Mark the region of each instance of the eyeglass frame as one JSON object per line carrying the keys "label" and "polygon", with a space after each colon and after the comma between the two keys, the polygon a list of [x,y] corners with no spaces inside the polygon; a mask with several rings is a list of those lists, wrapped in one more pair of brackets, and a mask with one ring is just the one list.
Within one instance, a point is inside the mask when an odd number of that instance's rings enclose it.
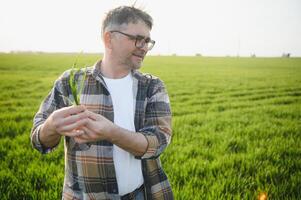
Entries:
{"label": "eyeglass frame", "polygon": [[[144,36],[138,35],[135,36],[135,35],[128,34],[117,30],[113,30],[108,32],[113,33],[115,33],[116,32],[126,36],[130,39],[133,40],[135,40],[135,47],[140,48],[138,49],[142,49],[145,45],[146,43],[147,45],[147,47],[148,51],[152,49],[154,47],[155,43],[155,42],[153,39],[152,41],[150,37],[145,38]],[[142,44],[144,45],[137,45],[138,40],[139,41],[143,41],[142,40],[145,42],[141,43]],[[150,47],[148,46],[149,42],[152,46]]]}

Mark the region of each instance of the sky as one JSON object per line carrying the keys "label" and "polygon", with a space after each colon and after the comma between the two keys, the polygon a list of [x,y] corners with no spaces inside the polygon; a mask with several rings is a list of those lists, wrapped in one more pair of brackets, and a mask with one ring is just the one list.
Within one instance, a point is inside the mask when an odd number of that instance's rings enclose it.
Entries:
{"label": "sky", "polygon": [[[156,40],[156,45],[149,53],[155,55],[168,55],[172,54],[183,55],[194,55],[198,53],[204,56],[247,56],[251,55],[273,57],[288,53],[296,57],[301,57],[301,0],[173,0],[137,0],[135,5],[149,13],[154,18],[154,24],[151,34],[152,39]],[[106,12],[111,9],[121,5],[131,5],[136,1],[122,0],[114,0],[108,1],[92,0],[0,0],[0,52],[23,51],[68,52],[103,52],[104,48],[101,38],[101,22]]]}

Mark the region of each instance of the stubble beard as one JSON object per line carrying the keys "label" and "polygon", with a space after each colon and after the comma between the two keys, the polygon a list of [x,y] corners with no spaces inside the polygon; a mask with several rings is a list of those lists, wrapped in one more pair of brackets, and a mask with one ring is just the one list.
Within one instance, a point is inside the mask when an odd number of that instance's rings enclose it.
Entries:
{"label": "stubble beard", "polygon": [[141,68],[142,64],[142,62],[138,62],[136,63],[131,60],[131,56],[129,57],[128,57],[124,63],[128,68],[128,69],[133,70],[137,70]]}

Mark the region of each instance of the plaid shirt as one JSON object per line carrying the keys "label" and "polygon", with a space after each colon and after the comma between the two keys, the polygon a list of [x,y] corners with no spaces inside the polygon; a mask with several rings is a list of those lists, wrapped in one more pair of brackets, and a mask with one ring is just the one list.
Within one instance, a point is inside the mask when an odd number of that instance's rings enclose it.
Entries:
{"label": "plaid shirt", "polygon": [[[144,155],[136,158],[142,160],[142,172],[144,177],[145,193],[148,199],[173,199],[173,194],[168,179],[162,168],[159,156],[171,141],[171,115],[169,99],[162,81],[155,77],[143,74],[137,71],[132,71],[135,112],[134,120],[136,132],[142,133],[146,138],[148,142],[148,146]],[[113,159],[113,144],[105,140],[97,141],[86,144],[76,144],[73,138],[64,136],[65,154],[65,177],[63,191],[63,199],[120,199],[119,195]],[[54,87],[42,103],[39,110],[35,116],[31,136],[32,145],[38,150],[43,153],[51,152],[55,147],[48,149],[43,146],[39,140],[39,131],[41,126],[53,111],[70,105],[66,97],[72,100],[71,89],[69,83],[70,73],[69,69],[59,78],[55,82]],[[112,100],[100,71],[100,61],[94,66],[87,69],[85,82],[80,99],[82,104],[89,110],[102,115],[113,122],[114,114]],[[83,70],[75,75],[75,79],[80,83],[83,77]]]}

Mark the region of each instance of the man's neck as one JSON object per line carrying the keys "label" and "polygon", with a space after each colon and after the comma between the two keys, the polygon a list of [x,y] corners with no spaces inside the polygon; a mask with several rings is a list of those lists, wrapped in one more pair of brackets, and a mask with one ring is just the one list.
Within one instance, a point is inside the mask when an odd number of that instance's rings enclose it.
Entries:
{"label": "man's neck", "polygon": [[106,78],[117,79],[122,78],[129,74],[130,70],[123,66],[119,65],[116,63],[115,63],[109,59],[108,60],[105,56],[102,60],[100,69],[103,76],[108,77]]}

